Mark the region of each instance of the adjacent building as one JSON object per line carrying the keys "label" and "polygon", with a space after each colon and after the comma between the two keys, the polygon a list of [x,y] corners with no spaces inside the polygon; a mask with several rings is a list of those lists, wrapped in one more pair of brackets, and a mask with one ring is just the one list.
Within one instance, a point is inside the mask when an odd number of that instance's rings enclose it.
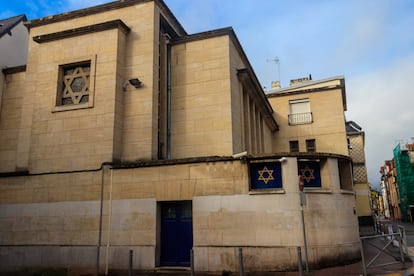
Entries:
{"label": "adjacent building", "polygon": [[267,94],[269,100],[276,111],[275,117],[278,123],[283,126],[275,135],[274,152],[324,152],[340,154],[348,156],[348,145],[346,137],[345,118],[344,112],[347,110],[346,101],[345,80],[343,76],[329,78],[320,80],[312,80],[308,77],[292,80],[289,87],[276,89]]}
{"label": "adjacent building", "polygon": [[[27,61],[28,41],[29,37],[27,28],[23,24],[27,19],[25,15],[21,15],[0,20],[0,89],[0,112],[1,110],[3,98],[2,97],[2,92],[4,85],[5,77],[4,70],[7,70],[9,68],[15,68],[19,66],[25,66]],[[6,104],[10,104],[8,101]]]}
{"label": "adjacent building", "polygon": [[359,225],[364,226],[373,225],[373,221],[371,201],[371,188],[368,182],[365,155],[365,133],[357,123],[353,121],[346,121],[346,130],[348,142],[349,154],[353,161],[353,177],[356,200],[357,212],[359,223]]}
{"label": "adjacent building", "polygon": [[191,248],[194,253],[195,271],[238,271],[239,249],[243,250],[245,271],[271,271],[297,269],[297,247],[304,247],[298,175],[303,178],[306,203],[304,207],[308,254],[311,268],[346,262],[359,258],[360,250],[357,215],[344,115],[346,108],[345,78],[337,77],[317,81],[301,80],[289,87],[265,94],[233,29],[227,28],[189,35],[161,0],[119,1],[26,22],[29,38],[27,65],[6,69],[0,125],[0,270],[5,271],[36,267],[95,268],[100,273],[113,269],[127,269],[129,250],[134,252],[134,269],[147,270],[175,266],[189,266]]}
{"label": "adjacent building", "polygon": [[400,208],[401,212],[401,216],[404,221],[413,221],[414,203],[414,143],[400,143],[393,149],[396,177],[398,185]]}
{"label": "adjacent building", "polygon": [[27,19],[25,15],[20,15],[9,18],[0,20],[0,66],[2,70],[6,68],[19,66],[21,65],[25,65],[27,61],[28,32],[27,28],[23,24]]}
{"label": "adjacent building", "polygon": [[380,167],[380,172],[382,175],[381,182],[384,187],[386,187],[385,191],[388,203],[389,217],[395,220],[401,220],[400,202],[400,198],[398,189],[398,185],[396,175],[396,171],[394,163],[394,160],[386,160],[384,166]]}

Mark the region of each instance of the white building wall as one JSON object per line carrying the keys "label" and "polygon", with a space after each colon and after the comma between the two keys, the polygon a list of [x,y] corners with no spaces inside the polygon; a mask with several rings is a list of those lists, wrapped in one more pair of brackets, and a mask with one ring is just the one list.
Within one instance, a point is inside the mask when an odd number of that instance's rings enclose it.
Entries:
{"label": "white building wall", "polygon": [[29,37],[27,28],[24,26],[23,22],[19,22],[11,31],[11,35],[7,34],[3,35],[0,39],[0,69],[8,68],[27,64],[27,53],[28,41]]}

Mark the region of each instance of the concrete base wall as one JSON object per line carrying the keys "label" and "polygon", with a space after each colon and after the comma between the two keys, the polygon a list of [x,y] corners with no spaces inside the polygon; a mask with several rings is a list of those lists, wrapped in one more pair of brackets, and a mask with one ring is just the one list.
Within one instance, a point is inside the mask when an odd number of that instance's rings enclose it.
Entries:
{"label": "concrete base wall", "polygon": [[[196,271],[210,272],[231,271],[239,271],[240,249],[242,249],[243,261],[243,267],[246,272],[269,271],[289,271],[298,269],[297,247],[194,247],[194,265]],[[0,271],[20,271],[26,269],[59,267],[73,270],[78,269],[95,270],[97,263],[98,246],[48,246],[6,246],[0,247]],[[133,251],[133,270],[149,271],[155,269],[154,260],[155,248],[151,246],[123,246],[107,248],[103,245],[100,249],[100,272],[104,273],[107,267],[111,270],[128,270],[129,262],[129,250]],[[360,258],[360,251],[359,244],[354,244],[325,248],[308,248],[309,263],[311,268],[317,268],[346,263]],[[305,264],[305,252],[302,246],[302,263]]]}
{"label": "concrete base wall", "polygon": [[[242,251],[244,271],[248,272],[273,271],[289,271],[298,269],[298,248],[286,246],[285,247],[194,247],[195,271],[202,271],[218,272],[223,271],[239,271],[240,265],[240,248]],[[351,261],[360,259],[360,247],[359,243],[324,248],[320,247],[308,248],[308,258],[310,267],[314,269],[317,268],[332,266],[339,264],[348,263]],[[301,248],[303,266],[305,263],[305,251],[303,245]]]}
{"label": "concrete base wall", "polygon": [[[40,245],[38,246],[6,246],[0,247],[0,271],[19,271],[24,269],[39,268],[55,268],[53,267],[76,269],[85,269],[90,270],[96,269],[97,263],[98,246],[55,246]],[[129,251],[133,249],[133,268],[137,270],[149,270],[154,268],[154,247],[148,246],[128,246],[110,247],[108,250],[104,245],[100,249],[100,259],[99,266],[101,272],[104,272],[107,265],[111,269],[128,270],[129,262]]]}
{"label": "concrete base wall", "polygon": [[[165,201],[192,200],[192,224],[195,267],[197,271],[237,271],[239,264],[238,249],[243,248],[245,271],[297,270],[297,247],[301,247],[304,256],[304,244],[299,190],[297,184],[297,159],[289,157],[287,162],[282,164],[283,189],[255,191],[249,191],[248,166],[243,161],[185,164],[171,166],[105,170],[98,172],[70,173],[66,174],[0,178],[0,271],[42,267],[84,268],[92,269],[96,268],[98,250],[97,245],[101,245],[99,261],[101,269],[128,269],[129,250],[134,250],[134,270],[152,270],[160,264],[161,232],[161,204]],[[341,190],[336,159],[329,158],[321,173],[324,183],[320,189],[305,190],[304,220],[308,246],[309,263],[315,267],[343,263],[358,258],[359,250],[358,222],[355,212],[355,198],[353,192]]]}

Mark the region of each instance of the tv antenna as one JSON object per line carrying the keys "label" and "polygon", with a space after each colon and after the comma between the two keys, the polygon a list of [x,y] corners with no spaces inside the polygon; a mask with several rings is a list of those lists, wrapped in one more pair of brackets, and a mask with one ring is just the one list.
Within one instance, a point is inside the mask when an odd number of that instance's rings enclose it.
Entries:
{"label": "tv antenna", "polygon": [[280,83],[280,61],[277,55],[276,57],[271,59],[267,59],[267,62],[274,62],[277,66],[277,77],[276,81],[279,81]]}

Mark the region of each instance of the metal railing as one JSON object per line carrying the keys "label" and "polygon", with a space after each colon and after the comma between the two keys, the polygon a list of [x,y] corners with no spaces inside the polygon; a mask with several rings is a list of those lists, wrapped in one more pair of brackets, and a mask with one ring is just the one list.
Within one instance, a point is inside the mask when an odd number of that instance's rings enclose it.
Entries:
{"label": "metal railing", "polygon": [[[398,263],[405,263],[405,254],[407,254],[407,246],[405,230],[403,226],[385,222],[376,221],[375,224],[376,235],[364,236],[360,236],[361,248],[361,254],[363,270],[363,275],[367,276],[367,270],[373,268],[387,266]],[[377,250],[376,255],[369,260],[366,260],[364,250]],[[388,258],[396,261],[385,262],[383,258],[380,262],[379,258],[388,254]]]}
{"label": "metal railing", "polygon": [[312,112],[308,112],[304,113],[288,114],[288,119],[289,125],[296,125],[305,124],[309,124],[313,123],[313,117]]}

